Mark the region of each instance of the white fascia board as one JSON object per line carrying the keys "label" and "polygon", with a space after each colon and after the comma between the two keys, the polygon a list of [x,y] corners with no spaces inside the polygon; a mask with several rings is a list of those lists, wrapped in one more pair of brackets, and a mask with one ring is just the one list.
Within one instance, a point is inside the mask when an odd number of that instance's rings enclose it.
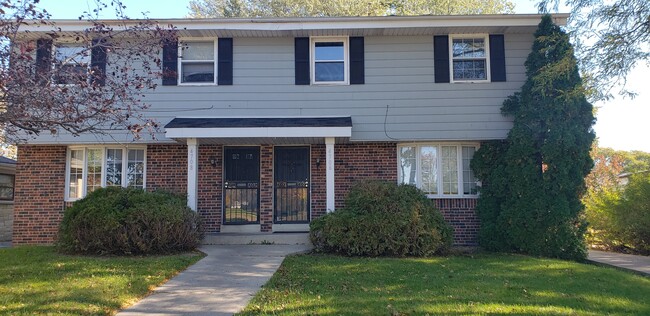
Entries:
{"label": "white fascia board", "polygon": [[256,127],[252,128],[248,127],[240,128],[167,128],[165,134],[166,138],[266,138],[281,138],[304,137],[351,137],[351,127]]}
{"label": "white fascia board", "polygon": [[[148,20],[161,25],[173,26],[180,30],[208,30],[212,29],[227,30],[276,31],[324,30],[339,29],[372,29],[395,28],[476,27],[494,27],[537,26],[541,20],[542,14],[502,14],[498,15],[464,15],[442,16],[407,16],[359,17],[309,18],[261,18],[257,19],[243,18],[213,19],[152,19]],[[92,27],[93,23],[89,21],[71,20],[53,20],[57,29],[63,32],[80,32]],[[54,30],[51,25],[33,24],[29,23],[21,27],[21,31],[40,32],[45,32]],[[117,27],[139,23],[143,20],[100,20],[108,25]],[[569,15],[568,13],[552,14],[554,22],[562,26],[566,25]]]}

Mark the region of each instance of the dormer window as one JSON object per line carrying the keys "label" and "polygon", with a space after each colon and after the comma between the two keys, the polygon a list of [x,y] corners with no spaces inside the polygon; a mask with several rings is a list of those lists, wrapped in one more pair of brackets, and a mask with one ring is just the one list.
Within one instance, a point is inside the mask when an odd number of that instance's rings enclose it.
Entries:
{"label": "dormer window", "polygon": [[216,62],[216,46],[214,40],[204,41],[195,41],[189,40],[187,41],[182,41],[179,47],[179,79],[180,84],[215,84]]}
{"label": "dormer window", "polygon": [[473,36],[450,36],[451,73],[453,82],[478,82],[490,80],[489,59],[488,53],[489,51],[489,46],[488,35],[482,36],[471,35]]}
{"label": "dormer window", "polygon": [[312,38],[311,48],[312,56],[311,55],[312,81],[313,84],[348,84],[349,81],[348,76],[349,72],[348,59],[348,38]]}
{"label": "dormer window", "polygon": [[81,82],[85,82],[88,78],[89,66],[91,62],[91,58],[90,54],[83,46],[77,45],[57,44],[55,48],[54,58],[56,67],[54,82],[57,84],[77,84]]}

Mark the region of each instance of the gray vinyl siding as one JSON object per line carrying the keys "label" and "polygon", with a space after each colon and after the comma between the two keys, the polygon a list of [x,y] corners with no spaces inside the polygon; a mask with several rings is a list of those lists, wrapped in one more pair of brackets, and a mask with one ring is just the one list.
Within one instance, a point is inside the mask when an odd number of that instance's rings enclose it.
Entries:
{"label": "gray vinyl siding", "polygon": [[[160,86],[144,99],[152,107],[143,113],[160,122],[161,130],[156,141],[171,141],[163,137],[162,127],[174,117],[273,116],[351,116],[353,124],[351,141],[474,141],[505,138],[513,123],[499,113],[504,98],[519,90],[525,79],[524,63],[533,41],[533,34],[505,34],[507,82],[490,83],[434,83],[433,36],[387,36],[365,37],[365,85],[294,86],[294,38],[234,38],[233,86]],[[87,136],[73,137],[65,135],[40,137],[34,142],[85,143],[128,141],[127,133],[117,133],[109,137]]]}

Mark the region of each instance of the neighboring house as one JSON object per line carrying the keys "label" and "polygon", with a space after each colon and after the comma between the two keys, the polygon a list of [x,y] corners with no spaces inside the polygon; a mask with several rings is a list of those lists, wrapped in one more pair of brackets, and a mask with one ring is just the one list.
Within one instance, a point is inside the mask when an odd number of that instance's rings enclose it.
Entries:
{"label": "neighboring house", "polygon": [[0,242],[12,241],[12,230],[14,211],[14,198],[15,176],[16,162],[15,160],[0,156]]}
{"label": "neighboring house", "polygon": [[640,174],[650,173],[650,170],[643,170],[645,171],[632,172],[622,173],[617,176],[618,178],[618,184],[622,186],[626,186],[629,182],[631,177],[635,175]]}
{"label": "neighboring house", "polygon": [[[86,135],[76,137],[66,134],[40,136],[18,147],[17,187],[14,238],[16,244],[54,242],[64,207],[96,188],[109,185],[133,186],[153,190],[168,190],[187,194],[189,206],[202,216],[208,233],[306,231],[311,220],[344,206],[344,197],[354,182],[364,179],[380,179],[419,186],[434,200],[454,230],[456,245],[475,245],[479,222],[476,215],[477,183],[468,164],[482,141],[505,138],[513,122],[500,114],[503,100],[520,89],[526,78],[524,63],[530,50],[541,15],[456,16],[234,19],[180,19],[160,21],[177,26],[181,42],[168,44],[160,51],[164,69],[168,70],[159,87],[144,99],[152,105],[145,114],[164,125],[156,139],[132,140],[126,131],[108,136]],[[57,21],[65,35],[88,27],[84,21]],[[554,15],[555,23],[565,26],[568,14]],[[55,42],[54,51],[75,48]],[[39,29],[31,30],[33,40],[39,39]],[[49,44],[39,40],[38,48]]]}

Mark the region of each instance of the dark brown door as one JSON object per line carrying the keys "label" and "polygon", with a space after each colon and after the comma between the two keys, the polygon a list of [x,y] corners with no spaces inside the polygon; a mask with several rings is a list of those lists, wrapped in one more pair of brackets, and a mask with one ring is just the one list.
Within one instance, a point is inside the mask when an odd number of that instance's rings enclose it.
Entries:
{"label": "dark brown door", "polygon": [[275,147],[274,162],[274,179],[275,183],[274,188],[275,193],[274,204],[274,223],[308,223],[310,219],[309,187],[310,183],[310,152],[309,147]]}
{"label": "dark brown door", "polygon": [[260,152],[259,147],[224,147],[224,189],[223,224],[248,224],[259,223],[259,198],[260,176]]}

